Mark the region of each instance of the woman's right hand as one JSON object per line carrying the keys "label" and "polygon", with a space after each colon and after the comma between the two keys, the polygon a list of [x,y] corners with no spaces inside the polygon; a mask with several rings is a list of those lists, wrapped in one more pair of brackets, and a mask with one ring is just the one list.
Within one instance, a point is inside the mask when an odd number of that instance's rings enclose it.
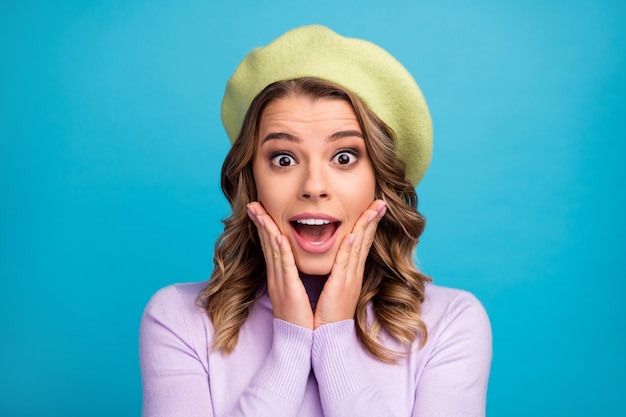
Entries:
{"label": "woman's right hand", "polygon": [[267,286],[275,318],[306,328],[313,330],[314,326],[314,318],[308,295],[299,275],[291,248],[287,239],[280,231],[272,219],[258,202],[250,202],[247,207],[248,215],[256,225],[263,251],[267,269]]}

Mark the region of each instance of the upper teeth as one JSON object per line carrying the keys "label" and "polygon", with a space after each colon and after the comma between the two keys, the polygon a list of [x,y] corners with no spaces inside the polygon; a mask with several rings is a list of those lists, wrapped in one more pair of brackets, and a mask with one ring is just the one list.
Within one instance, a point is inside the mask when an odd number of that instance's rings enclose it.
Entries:
{"label": "upper teeth", "polygon": [[320,225],[329,224],[330,222],[329,220],[321,219],[316,219],[310,218],[312,219],[300,219],[296,221],[297,223],[309,225]]}

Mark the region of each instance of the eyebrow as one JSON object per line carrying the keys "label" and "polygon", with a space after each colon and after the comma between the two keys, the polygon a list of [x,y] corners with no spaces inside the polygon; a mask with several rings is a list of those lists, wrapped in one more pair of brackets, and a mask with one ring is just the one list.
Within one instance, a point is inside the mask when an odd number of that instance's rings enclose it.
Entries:
{"label": "eyebrow", "polygon": [[277,132],[275,133],[271,133],[265,136],[262,141],[261,143],[263,144],[268,141],[271,140],[275,140],[282,139],[287,140],[293,142],[301,142],[303,141],[299,138],[290,134],[282,132]]}
{"label": "eyebrow", "polygon": [[[271,133],[265,136],[262,141],[262,144],[270,140],[278,140],[280,139],[298,143],[302,142],[302,139],[288,133],[280,132],[274,132],[276,133]],[[360,131],[354,130],[348,130],[346,131],[341,131],[333,133],[328,139],[327,142],[333,142],[337,140],[349,137],[357,137],[363,139],[363,135]]]}
{"label": "eyebrow", "polygon": [[330,142],[344,138],[351,137],[357,137],[363,139],[363,135],[360,131],[354,130],[348,130],[346,131],[340,131],[335,133],[330,136],[328,141]]}

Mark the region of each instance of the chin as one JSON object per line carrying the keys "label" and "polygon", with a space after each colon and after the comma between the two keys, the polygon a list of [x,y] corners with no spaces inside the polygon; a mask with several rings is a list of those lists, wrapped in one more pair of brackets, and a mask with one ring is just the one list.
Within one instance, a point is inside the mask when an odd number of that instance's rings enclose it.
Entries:
{"label": "chin", "polygon": [[299,272],[309,275],[329,275],[331,271],[333,262],[326,259],[300,259],[302,260],[296,259],[296,265]]}

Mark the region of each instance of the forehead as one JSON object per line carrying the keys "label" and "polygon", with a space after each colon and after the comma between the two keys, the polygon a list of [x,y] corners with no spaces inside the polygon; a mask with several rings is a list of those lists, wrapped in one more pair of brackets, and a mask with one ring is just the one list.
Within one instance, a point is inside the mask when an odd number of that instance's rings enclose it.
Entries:
{"label": "forehead", "polygon": [[262,111],[259,124],[260,133],[266,129],[287,128],[313,130],[338,128],[344,125],[353,129],[360,128],[355,112],[350,103],[340,98],[313,98],[303,95],[290,95],[269,102]]}

